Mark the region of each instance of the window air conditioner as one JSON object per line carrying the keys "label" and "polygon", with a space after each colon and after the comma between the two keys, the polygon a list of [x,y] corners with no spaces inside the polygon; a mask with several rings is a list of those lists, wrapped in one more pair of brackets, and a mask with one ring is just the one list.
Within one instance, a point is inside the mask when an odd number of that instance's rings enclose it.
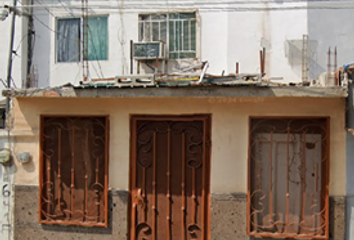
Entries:
{"label": "window air conditioner", "polygon": [[137,42],[133,44],[134,53],[133,55],[135,60],[152,60],[156,59],[157,56],[158,58],[159,59],[164,59],[165,57],[165,52],[164,43],[162,42]]}

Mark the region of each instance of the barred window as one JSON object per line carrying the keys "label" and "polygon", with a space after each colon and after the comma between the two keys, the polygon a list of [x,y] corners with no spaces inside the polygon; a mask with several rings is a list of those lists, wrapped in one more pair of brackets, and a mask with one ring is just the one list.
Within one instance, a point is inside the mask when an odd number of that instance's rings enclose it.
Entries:
{"label": "barred window", "polygon": [[107,226],[108,213],[107,208],[108,193],[107,189],[108,185],[108,174],[107,170],[108,164],[108,117],[71,117],[49,116],[41,116],[40,165],[40,198],[39,215],[41,223],[50,224],[87,225],[88,226]]}
{"label": "barred window", "polygon": [[329,119],[325,118],[250,118],[249,169],[248,200],[248,234],[252,236],[265,237],[275,237],[319,239],[328,239],[328,218],[329,200],[328,196],[329,146]]}
{"label": "barred window", "polygon": [[171,59],[196,58],[196,12],[184,13],[174,13],[164,14],[143,14],[139,15],[139,41],[143,42],[158,41],[162,41],[166,43],[168,47],[169,53],[169,58]]}

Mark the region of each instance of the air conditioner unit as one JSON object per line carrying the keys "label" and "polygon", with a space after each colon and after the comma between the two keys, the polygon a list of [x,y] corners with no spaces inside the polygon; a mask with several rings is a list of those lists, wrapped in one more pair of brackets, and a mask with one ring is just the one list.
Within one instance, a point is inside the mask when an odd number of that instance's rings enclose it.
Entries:
{"label": "air conditioner unit", "polygon": [[156,59],[156,57],[159,59],[164,59],[165,57],[165,44],[162,42],[135,42],[133,47],[134,53],[133,55],[135,60],[152,60]]}

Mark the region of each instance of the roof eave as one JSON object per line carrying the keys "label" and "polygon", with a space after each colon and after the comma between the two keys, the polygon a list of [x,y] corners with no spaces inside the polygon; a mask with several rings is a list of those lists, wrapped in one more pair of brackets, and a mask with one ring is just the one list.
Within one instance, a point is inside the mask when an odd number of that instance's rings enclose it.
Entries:
{"label": "roof eave", "polygon": [[219,86],[167,87],[152,87],[126,88],[104,87],[81,88],[73,87],[63,87],[43,89],[9,89],[3,90],[2,94],[4,97],[17,98],[102,98],[175,98],[182,97],[202,98],[219,97],[230,97],[234,98],[243,97],[290,97],[339,98],[346,98],[348,95],[346,87],[316,87],[294,86],[260,86],[256,85],[240,86],[224,86]]}

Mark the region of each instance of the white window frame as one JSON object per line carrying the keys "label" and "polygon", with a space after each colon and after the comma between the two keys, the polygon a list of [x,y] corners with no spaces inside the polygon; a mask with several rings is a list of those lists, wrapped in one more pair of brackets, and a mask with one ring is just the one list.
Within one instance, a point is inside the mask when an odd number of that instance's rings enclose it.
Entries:
{"label": "white window frame", "polygon": [[[54,53],[55,59],[55,63],[60,64],[77,63],[82,61],[82,41],[81,43],[82,35],[82,24],[81,17],[79,16],[67,16],[63,17],[56,17],[54,22],[55,26],[54,38],[55,40],[54,50],[55,54]],[[71,19],[80,19],[79,30],[79,35],[80,35],[78,40],[79,48],[79,61],[58,61],[58,44],[59,44],[58,40],[59,28],[58,24],[59,20],[69,20]]]}
{"label": "white window frame", "polygon": [[[161,38],[161,23],[164,22],[166,23],[166,50],[168,58],[172,53],[193,53],[196,55],[191,58],[199,58],[199,38],[200,40],[199,33],[199,15],[197,10],[185,10],[181,11],[159,12],[147,13],[143,13],[139,14],[138,29],[138,36],[139,42],[148,42],[153,41],[153,32],[152,23],[159,22],[159,41]],[[176,51],[169,49],[170,43],[170,22],[174,22],[174,39],[176,36],[176,22],[182,22],[182,28],[181,26],[182,33],[181,50],[176,50]],[[184,34],[184,26],[185,22],[189,22],[189,33],[191,33],[191,21],[195,21],[195,50],[192,50],[192,34],[190,34],[189,41],[189,46],[187,50],[183,50],[184,46],[183,36]],[[184,19],[170,19],[169,13],[194,13],[196,18]],[[150,24],[150,28],[149,39],[145,39],[146,34],[145,33],[145,25],[148,21]],[[164,15],[166,19],[152,19],[152,15]],[[189,59],[187,58],[172,58],[176,60],[181,59]],[[144,20],[141,18],[148,17],[148,19]],[[139,26],[142,25],[142,27]]]}
{"label": "white window frame", "polygon": [[[153,38],[153,31],[152,24],[155,23],[159,23],[159,37],[157,38],[161,39],[161,23],[166,23],[166,40],[167,42],[168,32],[167,34],[168,24],[168,14],[163,13],[161,14],[140,14],[139,17],[139,42],[150,42],[154,41]],[[150,39],[145,39],[145,25],[148,21],[150,24],[150,35],[149,33]],[[151,16],[154,15],[165,15],[165,19],[152,19]],[[149,19],[144,20],[140,19],[143,17],[142,16],[148,16]],[[140,24],[142,24],[142,28],[143,32],[141,36],[140,33]]]}
{"label": "white window frame", "polygon": [[[71,16],[67,15],[65,16],[59,16],[55,17],[54,26],[55,31],[54,34],[54,41],[55,39],[54,46],[54,53],[55,60],[53,61],[57,64],[61,64],[78,63],[84,61],[83,46],[83,37],[84,39],[83,32],[83,20],[82,16],[75,16],[77,15]],[[79,57],[80,61],[75,61],[59,62],[58,59],[58,51],[57,53],[58,41],[57,37],[58,31],[58,20],[64,20],[67,19],[78,19],[80,20],[79,29],[80,38],[78,39],[80,48],[79,51],[80,56]],[[88,18],[97,17],[106,17],[107,19],[107,59],[103,60],[86,60],[91,62],[94,61],[104,62],[109,60],[109,31],[109,14],[100,14],[98,15],[89,15]]]}

